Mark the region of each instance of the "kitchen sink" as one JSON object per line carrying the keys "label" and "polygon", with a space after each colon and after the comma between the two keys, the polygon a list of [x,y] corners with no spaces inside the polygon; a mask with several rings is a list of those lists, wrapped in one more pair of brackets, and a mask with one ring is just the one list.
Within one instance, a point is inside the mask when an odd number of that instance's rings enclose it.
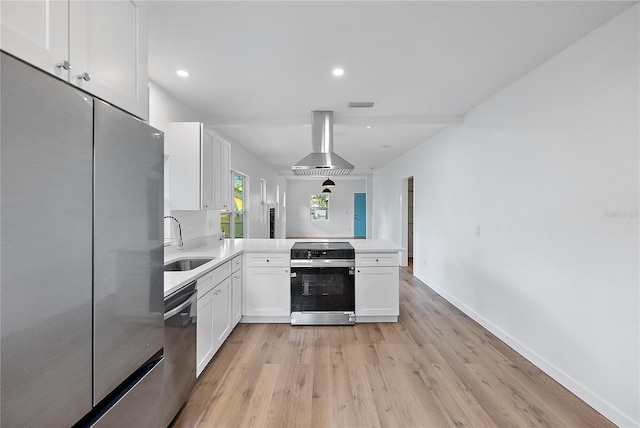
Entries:
{"label": "kitchen sink", "polygon": [[164,272],[188,271],[196,268],[210,261],[214,260],[214,258],[187,258],[183,259],[180,259],[164,265]]}

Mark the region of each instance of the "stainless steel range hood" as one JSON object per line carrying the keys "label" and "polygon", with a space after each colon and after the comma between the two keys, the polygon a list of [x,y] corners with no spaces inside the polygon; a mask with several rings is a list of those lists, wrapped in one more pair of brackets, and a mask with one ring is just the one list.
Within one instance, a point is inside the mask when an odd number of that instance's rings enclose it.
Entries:
{"label": "stainless steel range hood", "polygon": [[333,152],[333,111],[313,111],[311,123],[312,133],[312,152],[291,167],[295,175],[313,175],[317,176],[342,175],[350,174],[354,168],[353,165],[340,156]]}

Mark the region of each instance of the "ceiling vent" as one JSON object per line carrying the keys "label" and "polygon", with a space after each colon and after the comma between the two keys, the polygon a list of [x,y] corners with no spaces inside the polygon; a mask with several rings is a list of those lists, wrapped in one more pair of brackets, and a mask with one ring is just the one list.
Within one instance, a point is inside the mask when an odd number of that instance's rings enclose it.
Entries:
{"label": "ceiling vent", "polygon": [[374,102],[349,102],[348,104],[349,108],[371,108],[374,106]]}
{"label": "ceiling vent", "polygon": [[312,137],[312,152],[291,167],[295,175],[315,175],[325,176],[346,175],[351,173],[354,168],[352,164],[333,152],[333,111],[313,111],[311,123]]}

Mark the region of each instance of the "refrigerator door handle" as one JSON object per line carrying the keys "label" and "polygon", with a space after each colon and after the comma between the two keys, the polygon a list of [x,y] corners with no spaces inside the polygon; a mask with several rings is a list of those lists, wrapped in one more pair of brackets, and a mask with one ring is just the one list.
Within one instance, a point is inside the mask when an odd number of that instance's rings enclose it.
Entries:
{"label": "refrigerator door handle", "polygon": [[177,307],[165,313],[164,318],[165,321],[177,314],[190,305],[197,299],[197,291],[194,291],[191,297]]}

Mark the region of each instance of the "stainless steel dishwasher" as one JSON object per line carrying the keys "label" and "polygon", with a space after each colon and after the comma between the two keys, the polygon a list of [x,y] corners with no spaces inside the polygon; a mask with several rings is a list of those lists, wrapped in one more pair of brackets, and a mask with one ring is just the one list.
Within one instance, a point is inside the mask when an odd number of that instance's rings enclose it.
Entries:
{"label": "stainless steel dishwasher", "polygon": [[165,297],[165,346],[164,350],[165,356],[163,415],[163,426],[168,427],[176,415],[187,400],[196,382],[196,324],[197,298],[196,281]]}

